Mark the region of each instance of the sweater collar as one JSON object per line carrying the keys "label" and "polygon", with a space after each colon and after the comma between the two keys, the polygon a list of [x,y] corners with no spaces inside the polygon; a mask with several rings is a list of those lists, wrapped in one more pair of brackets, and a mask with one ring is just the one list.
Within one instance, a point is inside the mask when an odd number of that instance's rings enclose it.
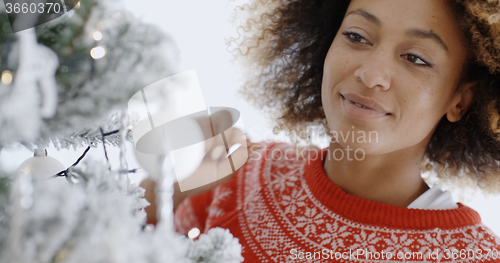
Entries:
{"label": "sweater collar", "polygon": [[390,227],[423,229],[436,228],[448,229],[474,225],[481,223],[481,219],[478,213],[469,207],[457,202],[458,208],[454,209],[439,210],[415,209],[395,206],[372,201],[354,196],[347,193],[334,184],[327,176],[323,168],[323,164],[329,148],[325,148],[318,151],[311,151],[311,155],[307,158],[304,168],[304,175],[307,185],[314,196],[324,205],[332,210],[336,213],[347,218],[362,223]]}

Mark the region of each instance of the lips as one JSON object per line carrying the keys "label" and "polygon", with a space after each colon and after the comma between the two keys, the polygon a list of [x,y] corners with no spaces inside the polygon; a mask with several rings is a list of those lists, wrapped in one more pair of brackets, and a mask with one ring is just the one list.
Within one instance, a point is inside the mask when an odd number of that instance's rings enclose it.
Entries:
{"label": "lips", "polygon": [[377,102],[371,99],[362,97],[356,94],[352,93],[341,93],[340,95],[348,102],[349,102],[358,107],[362,109],[375,111],[376,112],[381,113],[379,114],[391,115],[391,113],[381,105]]}

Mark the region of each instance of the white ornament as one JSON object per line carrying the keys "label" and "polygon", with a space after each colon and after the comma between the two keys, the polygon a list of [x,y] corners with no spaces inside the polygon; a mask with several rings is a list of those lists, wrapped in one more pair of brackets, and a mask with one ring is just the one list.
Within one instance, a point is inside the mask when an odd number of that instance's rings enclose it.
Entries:
{"label": "white ornament", "polygon": [[[18,168],[15,174],[14,185],[12,195],[20,201],[19,206],[24,209],[29,209],[33,204],[33,181],[43,179],[48,179],[66,168],[56,159],[48,156],[46,149],[36,149],[34,153],[34,157],[32,157],[23,162]],[[57,180],[58,184],[63,184],[63,178],[54,178],[52,179]]]}
{"label": "white ornament", "polygon": [[61,162],[54,158],[47,155],[47,151],[44,149],[36,149],[33,157],[29,158],[21,164],[15,173],[16,177],[22,174],[30,174],[33,179],[47,179],[66,169]]}

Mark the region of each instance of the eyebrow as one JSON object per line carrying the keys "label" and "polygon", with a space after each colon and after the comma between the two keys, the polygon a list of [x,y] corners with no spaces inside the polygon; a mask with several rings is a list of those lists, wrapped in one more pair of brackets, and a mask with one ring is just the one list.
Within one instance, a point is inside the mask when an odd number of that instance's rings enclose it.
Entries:
{"label": "eyebrow", "polygon": [[[405,33],[406,36],[409,37],[424,39],[430,39],[435,41],[448,52],[449,52],[449,50],[447,46],[439,35],[435,33],[431,30],[427,30],[412,28],[414,29],[407,30]],[[376,16],[362,9],[358,9],[350,12],[345,16],[352,15],[359,15],[365,18],[365,19],[379,27],[380,27],[382,23],[381,22]]]}
{"label": "eyebrow", "polygon": [[409,29],[411,30],[406,31],[406,36],[425,39],[430,39],[434,40],[448,52],[449,52],[447,45],[444,42],[440,36],[435,33],[431,30],[413,29]]}
{"label": "eyebrow", "polygon": [[358,9],[348,13],[346,16],[351,15],[360,15],[369,21],[373,23],[379,27],[381,26],[381,22],[380,21],[377,17],[370,13],[362,9]]}

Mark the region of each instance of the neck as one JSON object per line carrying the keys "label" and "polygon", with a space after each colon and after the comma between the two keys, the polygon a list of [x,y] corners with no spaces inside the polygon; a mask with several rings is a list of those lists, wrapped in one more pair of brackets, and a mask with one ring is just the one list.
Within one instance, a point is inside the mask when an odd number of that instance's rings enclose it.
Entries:
{"label": "neck", "polygon": [[[348,193],[355,196],[373,201],[396,206],[406,207],[429,188],[420,175],[420,166],[425,150],[426,144],[420,144],[408,148],[385,154],[379,155],[366,155],[358,161],[354,158],[343,158],[336,160],[332,154],[337,149],[344,151],[346,150],[337,142],[329,144],[329,151],[324,163],[323,168],[328,178],[336,184],[339,188]],[[353,157],[353,152],[350,152],[350,156]]]}

